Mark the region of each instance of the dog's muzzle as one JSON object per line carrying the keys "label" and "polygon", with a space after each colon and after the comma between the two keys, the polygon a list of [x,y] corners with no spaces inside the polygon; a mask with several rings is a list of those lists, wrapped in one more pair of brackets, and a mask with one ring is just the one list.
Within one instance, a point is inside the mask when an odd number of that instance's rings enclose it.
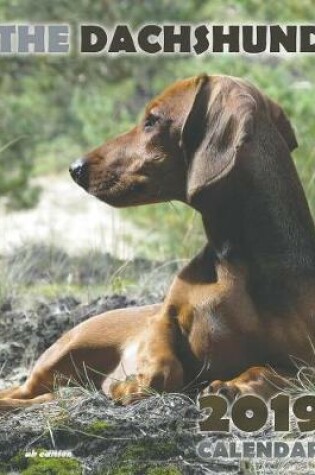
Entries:
{"label": "dog's muzzle", "polygon": [[87,159],[83,158],[81,158],[72,163],[69,169],[70,174],[74,181],[80,186],[87,190],[89,186],[89,165]]}

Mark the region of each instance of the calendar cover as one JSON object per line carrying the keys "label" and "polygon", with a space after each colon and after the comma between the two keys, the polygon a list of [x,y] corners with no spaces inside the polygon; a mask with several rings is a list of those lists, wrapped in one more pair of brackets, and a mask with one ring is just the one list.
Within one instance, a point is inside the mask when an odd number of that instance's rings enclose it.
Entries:
{"label": "calendar cover", "polygon": [[315,49],[314,5],[311,0],[279,2],[199,0],[71,1],[0,0],[0,374],[0,474],[71,474],[146,475],[237,474],[242,475],[315,474],[315,184],[315,123],[314,119]]}

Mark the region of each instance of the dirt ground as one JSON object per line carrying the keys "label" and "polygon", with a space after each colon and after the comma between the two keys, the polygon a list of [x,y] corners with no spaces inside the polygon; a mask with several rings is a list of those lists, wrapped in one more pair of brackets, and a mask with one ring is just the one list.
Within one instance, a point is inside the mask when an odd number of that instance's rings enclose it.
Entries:
{"label": "dirt ground", "polygon": [[83,251],[94,249],[125,259],[134,258],[134,250],[124,241],[124,236],[131,233],[140,235],[140,231],[136,229],[129,223],[122,220],[118,211],[90,196],[73,182],[69,176],[63,176],[41,177],[33,183],[41,187],[41,193],[39,203],[32,209],[6,213],[4,205],[0,206],[0,221],[1,225],[0,254],[10,252],[13,248],[21,246],[27,242],[42,243],[59,247],[72,254],[77,254]]}

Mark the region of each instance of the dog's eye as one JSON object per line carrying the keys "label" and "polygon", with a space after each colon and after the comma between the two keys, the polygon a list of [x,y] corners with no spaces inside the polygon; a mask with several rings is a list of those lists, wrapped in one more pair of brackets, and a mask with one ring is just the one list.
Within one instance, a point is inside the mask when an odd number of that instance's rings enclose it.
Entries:
{"label": "dog's eye", "polygon": [[144,123],[144,127],[145,129],[149,129],[156,125],[160,118],[160,117],[154,114],[151,113],[145,118]]}

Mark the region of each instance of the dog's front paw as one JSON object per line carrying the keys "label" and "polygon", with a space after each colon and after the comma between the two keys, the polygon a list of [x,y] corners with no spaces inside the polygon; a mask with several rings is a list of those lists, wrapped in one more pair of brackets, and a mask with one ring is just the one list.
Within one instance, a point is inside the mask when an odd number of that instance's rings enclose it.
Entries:
{"label": "dog's front paw", "polygon": [[124,405],[128,405],[139,401],[144,398],[148,396],[148,391],[146,391],[144,386],[141,385],[138,376],[131,376],[133,377],[128,377],[125,381],[121,381],[112,383],[109,389],[110,396],[117,404]]}
{"label": "dog's front paw", "polygon": [[235,383],[232,381],[227,381],[215,380],[203,391],[202,396],[205,396],[209,394],[218,394],[224,396],[228,401],[232,401],[238,397],[242,394],[241,388]]}

